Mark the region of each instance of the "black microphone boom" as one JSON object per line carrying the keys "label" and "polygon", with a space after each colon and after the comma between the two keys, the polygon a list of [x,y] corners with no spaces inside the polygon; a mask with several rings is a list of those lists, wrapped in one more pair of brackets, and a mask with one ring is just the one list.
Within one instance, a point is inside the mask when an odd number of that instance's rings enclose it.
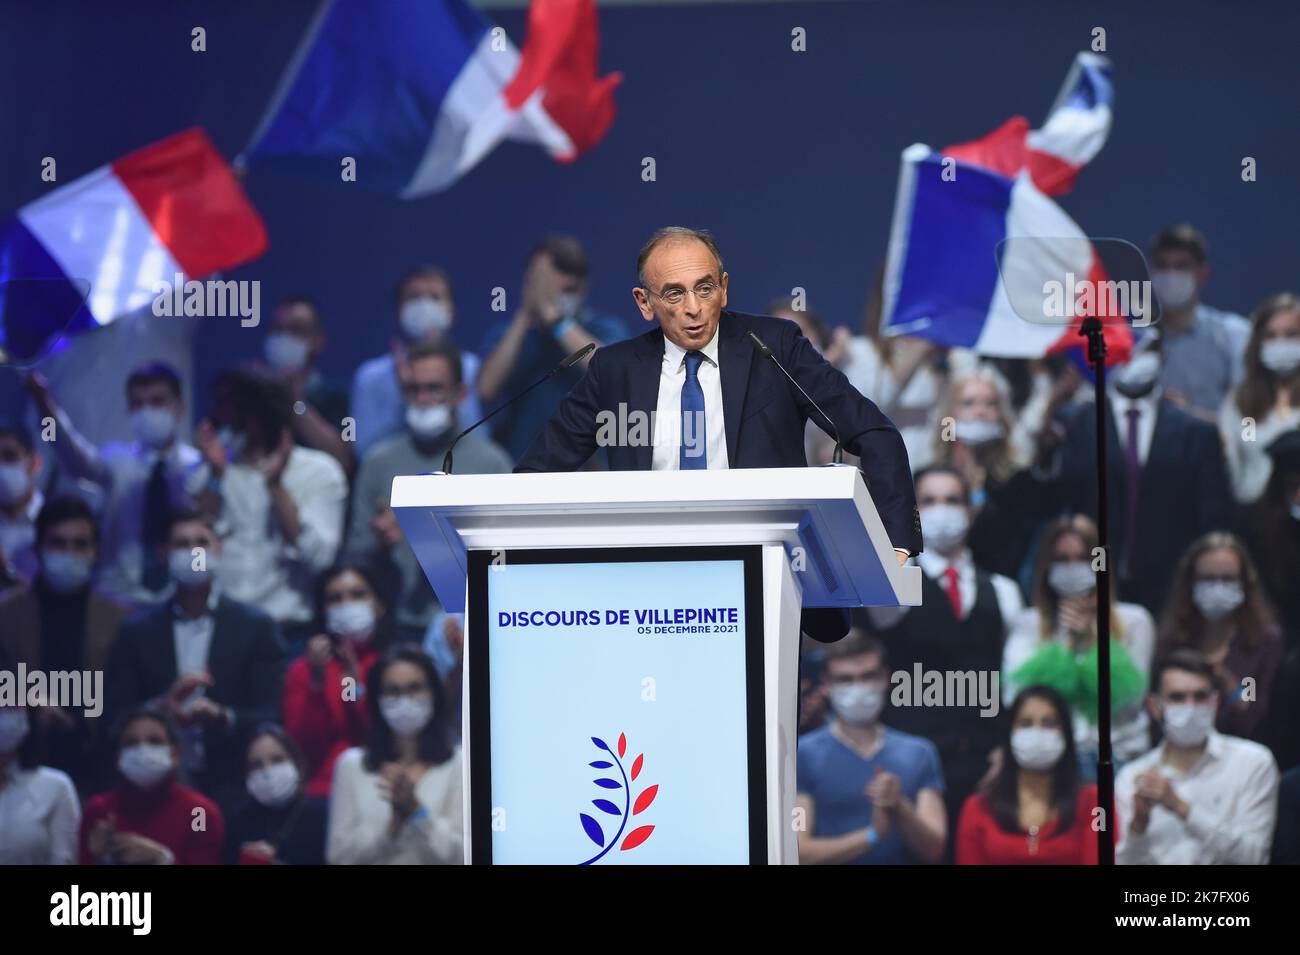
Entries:
{"label": "black microphone boom", "polygon": [[580,361],[596,348],[596,342],[590,342],[564,359],[551,370],[526,388],[508,399],[492,411],[458,434],[451,442],[444,456],[442,471],[446,474],[451,474],[453,465],[453,449],[459,440],[557,374]]}
{"label": "black microphone boom", "polygon": [[843,447],[838,430],[832,420],[793,377],[777,358],[770,347],[765,343],[751,330],[747,334],[759,352],[764,357],[769,358],[812,406],[825,420],[828,424],[836,442],[833,455],[833,462],[838,465],[842,463]]}

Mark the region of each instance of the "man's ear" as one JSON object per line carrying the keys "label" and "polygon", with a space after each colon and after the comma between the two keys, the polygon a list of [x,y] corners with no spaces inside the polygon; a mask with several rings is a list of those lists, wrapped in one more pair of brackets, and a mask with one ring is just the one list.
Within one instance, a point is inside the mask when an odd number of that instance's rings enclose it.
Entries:
{"label": "man's ear", "polygon": [[459,405],[465,401],[469,390],[463,381],[457,387],[455,393],[455,399],[454,404]]}
{"label": "man's ear", "polygon": [[30,456],[31,459],[30,472],[33,479],[38,478],[44,468],[45,463],[43,458],[38,454],[34,452]]}
{"label": "man's ear", "polygon": [[1205,287],[1208,282],[1211,272],[1211,268],[1209,262],[1204,262],[1199,265],[1196,270],[1197,282],[1197,286],[1198,290]]}
{"label": "man's ear", "polygon": [[727,295],[729,282],[729,275],[724,270],[720,281],[721,291],[720,308],[726,308],[728,303]]}
{"label": "man's ear", "polygon": [[655,320],[655,316],[652,308],[650,304],[649,297],[644,289],[640,287],[633,287],[632,293],[637,306],[641,313],[644,320],[649,321]]}
{"label": "man's ear", "polygon": [[1156,698],[1153,694],[1148,694],[1145,703],[1148,711],[1152,719],[1158,723],[1162,721],[1159,711],[1159,707],[1157,703]]}

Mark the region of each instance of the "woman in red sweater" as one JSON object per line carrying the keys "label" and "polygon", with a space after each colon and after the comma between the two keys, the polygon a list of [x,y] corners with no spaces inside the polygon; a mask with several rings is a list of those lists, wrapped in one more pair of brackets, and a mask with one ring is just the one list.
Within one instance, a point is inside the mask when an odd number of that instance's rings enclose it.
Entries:
{"label": "woman in red sweater", "polygon": [[341,563],[323,572],[316,585],[316,605],[320,632],[308,640],[304,654],[292,662],[286,674],[283,701],[283,721],[285,729],[301,748],[309,768],[304,791],[307,796],[329,797],[335,759],[348,748],[362,744],[367,737],[369,722],[364,695],[368,671],[392,639],[377,579],[371,569],[361,563]]}
{"label": "woman in red sweater", "polygon": [[217,805],[202,794],[175,781],[180,748],[177,734],[169,719],[160,711],[144,706],[129,713],[122,722],[116,738],[119,784],[113,789],[89,798],[84,807],[80,839],[80,864],[220,864],[225,822]]}
{"label": "woman in red sweater", "polygon": [[1080,785],[1070,710],[1064,698],[1053,688],[1039,685],[1024,688],[1012,702],[1007,738],[996,775],[986,791],[969,797],[961,809],[956,832],[955,861],[966,865],[1067,864],[1082,865],[1097,863],[1097,836],[1092,826],[1097,799],[1096,785]]}

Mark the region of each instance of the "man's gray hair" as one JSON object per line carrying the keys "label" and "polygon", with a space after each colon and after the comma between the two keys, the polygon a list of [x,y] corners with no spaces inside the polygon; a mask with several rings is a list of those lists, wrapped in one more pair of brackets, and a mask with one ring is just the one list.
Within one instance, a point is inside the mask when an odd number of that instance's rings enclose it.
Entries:
{"label": "man's gray hair", "polygon": [[641,249],[637,261],[637,280],[640,287],[647,287],[644,272],[645,264],[653,250],[664,242],[691,239],[701,242],[711,251],[717,263],[719,281],[724,270],[722,257],[712,234],[707,230],[700,230],[679,226],[662,227],[654,233]]}

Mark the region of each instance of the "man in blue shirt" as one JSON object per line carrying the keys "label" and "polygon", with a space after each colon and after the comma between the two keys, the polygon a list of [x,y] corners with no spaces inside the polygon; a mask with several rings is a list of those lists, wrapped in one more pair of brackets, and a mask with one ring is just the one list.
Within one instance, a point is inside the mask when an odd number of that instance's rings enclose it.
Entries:
{"label": "man in blue shirt", "polygon": [[947,833],[943,777],[937,749],[930,741],[885,727],[879,721],[891,684],[885,648],[878,640],[853,629],[842,641],[825,645],[825,676],[829,686],[832,720],[826,725],[801,737],[798,744],[796,814],[801,864],[900,864],[933,863],[942,859]]}
{"label": "man in blue shirt", "polygon": [[[541,239],[530,255],[524,277],[522,301],[509,322],[488,340],[487,353],[477,380],[477,390],[484,407],[489,408],[514,395],[555,367],[564,358],[593,341],[599,347],[627,338],[627,328],[616,317],[596,314],[584,303],[589,289],[587,257],[580,241],[570,236],[552,235]],[[587,360],[556,376],[492,422],[494,439],[518,462],[562,399],[582,375]]]}

